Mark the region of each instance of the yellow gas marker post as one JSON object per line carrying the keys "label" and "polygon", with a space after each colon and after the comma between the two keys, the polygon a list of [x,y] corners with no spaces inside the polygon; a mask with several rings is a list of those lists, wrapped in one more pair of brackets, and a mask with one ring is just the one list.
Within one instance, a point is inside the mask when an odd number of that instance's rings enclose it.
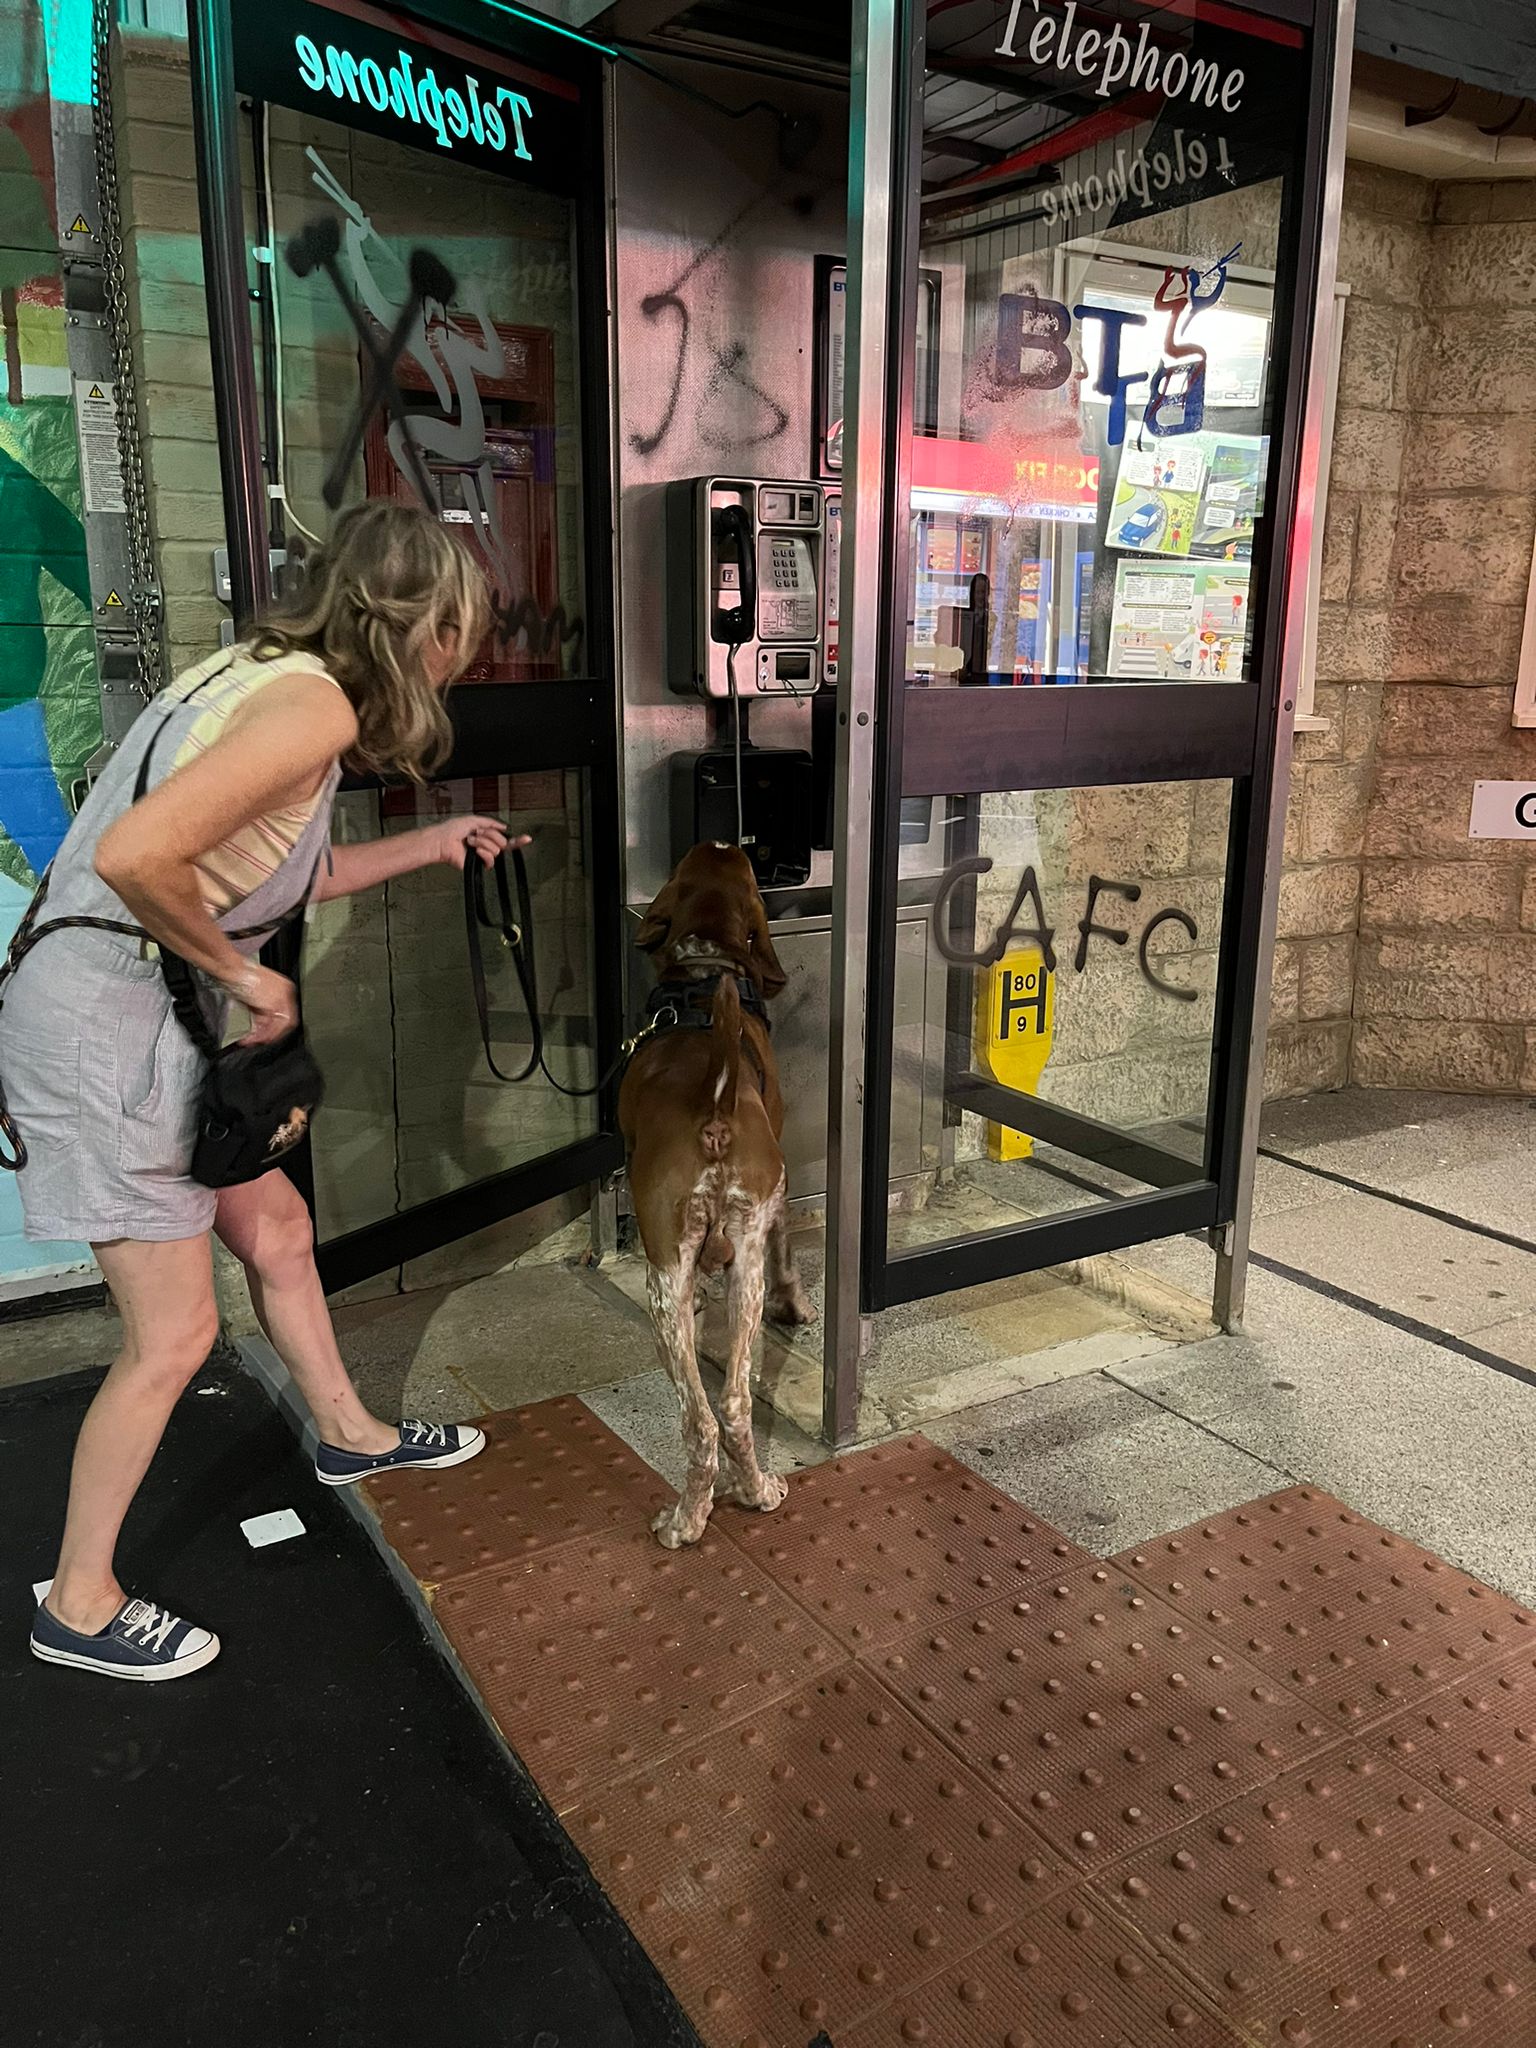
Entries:
{"label": "yellow gas marker post", "polygon": [[[1052,1049],[1054,1033],[1055,975],[1048,971],[1039,945],[1025,944],[1012,948],[986,971],[977,985],[976,1052],[980,1064],[1002,1085],[1023,1093],[1036,1093]],[[1032,1157],[1034,1141],[1029,1135],[992,1122],[987,1123],[988,1157],[1003,1162]]]}

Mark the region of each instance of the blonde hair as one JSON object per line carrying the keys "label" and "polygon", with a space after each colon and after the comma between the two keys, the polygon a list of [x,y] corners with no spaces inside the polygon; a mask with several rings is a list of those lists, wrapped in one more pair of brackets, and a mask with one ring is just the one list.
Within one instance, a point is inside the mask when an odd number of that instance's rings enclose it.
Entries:
{"label": "blonde hair", "polygon": [[471,554],[441,523],[420,507],[375,498],[353,506],[341,516],[323,548],[310,559],[302,588],[270,610],[251,640],[251,652],[259,659],[306,651],[320,657],[353,706],[360,727],[348,764],[366,772],[403,774],[420,783],[448,757],[452,734],[443,694],[429,679],[423,659],[428,648],[456,631],[458,660],[449,681],[457,680],[475,657],[490,624],[490,600],[483,572]]}

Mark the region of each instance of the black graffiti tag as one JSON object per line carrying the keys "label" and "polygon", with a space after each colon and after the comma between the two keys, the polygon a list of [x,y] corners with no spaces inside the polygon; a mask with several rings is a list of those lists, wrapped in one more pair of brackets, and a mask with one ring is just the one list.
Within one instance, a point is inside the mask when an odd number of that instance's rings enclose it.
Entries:
{"label": "black graffiti tag", "polygon": [[[997,964],[1012,946],[1032,943],[1039,946],[1047,973],[1056,972],[1055,929],[1048,921],[1038,877],[1032,865],[1024,868],[1008,910],[985,945],[976,949],[962,945],[955,936],[951,914],[952,899],[963,884],[993,871],[994,862],[986,856],[969,856],[952,863],[942,878],[935,897],[932,915],[933,944],[944,960],[961,967],[984,968]],[[1087,966],[1090,940],[1096,935],[1122,947],[1129,943],[1130,930],[1097,922],[1094,915],[1100,896],[1109,891],[1134,906],[1144,894],[1140,885],[1091,875],[1088,882],[1084,914],[1078,922],[1079,939],[1073,959],[1074,972],[1081,974]],[[1198,1000],[1198,990],[1172,983],[1157,973],[1149,952],[1151,938],[1163,925],[1178,923],[1194,944],[1200,935],[1195,919],[1183,909],[1169,906],[1151,917],[1140,935],[1136,956],[1142,976],[1155,991],[1185,1002]],[[1019,914],[1027,902],[1033,912],[1034,924],[1020,925]]]}
{"label": "black graffiti tag", "polygon": [[[648,457],[659,449],[672,432],[690,362],[692,343],[692,318],[683,292],[702,268],[732,242],[747,219],[770,196],[760,192],[751,197],[709,243],[697,250],[670,285],[641,299],[639,310],[643,318],[654,325],[668,315],[675,319],[675,339],[670,384],[659,420],[651,432],[631,431],[626,438],[633,453]],[[711,351],[714,364],[705,402],[719,395],[727,383],[736,383],[768,408],[772,423],[763,431],[754,435],[700,434],[713,447],[745,446],[775,440],[789,427],[789,412],[742,370],[748,350],[740,339]]]}

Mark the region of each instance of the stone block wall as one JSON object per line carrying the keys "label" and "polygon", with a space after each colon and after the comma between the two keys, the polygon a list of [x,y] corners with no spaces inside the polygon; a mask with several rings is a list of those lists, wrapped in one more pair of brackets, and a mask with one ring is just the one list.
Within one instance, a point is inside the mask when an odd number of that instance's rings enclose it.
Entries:
{"label": "stone block wall", "polygon": [[1344,1085],[1350,1076],[1362,858],[1372,793],[1378,730],[1396,598],[1395,555],[1407,451],[1412,450],[1411,378],[1430,233],[1431,192],[1424,181],[1353,163],[1346,179],[1338,275],[1348,285],[1335,433],[1325,523],[1314,715],[1297,733],[1280,900],[1266,1085],[1271,1096]]}
{"label": "stone block wall", "polygon": [[1513,729],[1511,712],[1536,522],[1536,181],[1422,186],[1413,249],[1419,296],[1408,358],[1408,436],[1401,455],[1402,490],[1393,554],[1375,769],[1363,845],[1351,1079],[1360,1085],[1506,1091],[1536,1090],[1536,855],[1529,846],[1467,837],[1474,781],[1536,778],[1536,733]]}

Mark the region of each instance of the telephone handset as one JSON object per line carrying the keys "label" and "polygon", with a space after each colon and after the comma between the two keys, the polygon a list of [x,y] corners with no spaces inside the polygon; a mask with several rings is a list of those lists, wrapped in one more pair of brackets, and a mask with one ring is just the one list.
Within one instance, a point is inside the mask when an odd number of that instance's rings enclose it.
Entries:
{"label": "telephone handset", "polygon": [[757,638],[757,574],[753,525],[746,510],[738,504],[715,508],[711,514],[711,572],[712,576],[711,639],[737,648]]}

